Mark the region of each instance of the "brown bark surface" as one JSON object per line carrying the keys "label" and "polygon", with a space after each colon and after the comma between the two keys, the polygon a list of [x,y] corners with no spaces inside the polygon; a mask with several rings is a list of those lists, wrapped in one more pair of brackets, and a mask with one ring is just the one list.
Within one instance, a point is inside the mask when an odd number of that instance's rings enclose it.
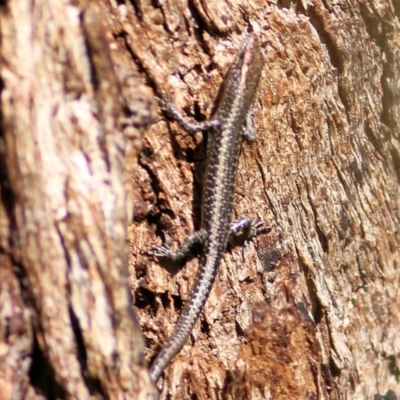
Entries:
{"label": "brown bark surface", "polygon": [[[58,0],[11,0],[0,2],[1,153],[0,258],[0,399],[45,398],[150,398],[155,395],[145,367],[169,337],[193,283],[198,262],[194,257],[181,270],[162,265],[142,253],[151,244],[170,243],[174,249],[200,224],[201,181],[205,158],[202,134],[191,136],[156,112],[153,93],[170,96],[178,108],[197,119],[209,118],[224,75],[247,31],[258,31],[266,57],[255,117],[257,143],[245,144],[239,167],[233,218],[247,216],[260,219],[272,229],[247,245],[230,249],[224,256],[214,288],[197,325],[181,353],[170,363],[158,385],[164,399],[367,399],[391,389],[399,393],[400,314],[399,263],[399,140],[400,2],[358,0],[281,2],[207,0],[187,2],[78,1],[71,3]],[[128,230],[130,283],[140,327],[133,314],[128,289],[128,265],[127,226],[134,219]]]}
{"label": "brown bark surface", "polygon": [[148,121],[153,108],[140,101],[147,98],[146,89],[138,84],[137,73],[122,58],[123,52],[111,52],[118,47],[112,35],[111,21],[105,5],[71,4],[60,0],[27,2],[18,0],[2,2],[0,10],[1,48],[1,205],[0,210],[1,242],[0,317],[0,399],[28,399],[150,398],[155,392],[150,383],[144,356],[144,343],[137,320],[132,311],[132,301],[128,287],[128,248],[126,238],[128,220],[125,181],[126,159],[137,154],[144,125]]}
{"label": "brown bark surface", "polygon": [[[170,95],[178,108],[198,119],[209,117],[224,73],[248,30],[258,31],[268,60],[263,75],[255,120],[258,136],[256,144],[245,145],[240,164],[233,218],[248,216],[262,220],[273,229],[244,248],[237,247],[226,252],[213,290],[202,315],[185,347],[166,370],[159,387],[163,389],[163,398],[300,399],[372,399],[375,393],[386,393],[387,388],[400,392],[398,363],[399,345],[399,199],[398,149],[399,115],[399,39],[398,4],[387,2],[256,2],[217,2],[192,2],[191,9],[168,3],[156,8],[143,4],[135,11],[143,16],[129,33],[134,53],[157,89]],[[135,274],[132,281],[142,328],[147,339],[148,357],[152,359],[171,334],[195,277],[198,260],[190,260],[180,272],[140,255],[140,249],[167,241],[175,249],[200,222],[201,177],[204,164],[204,144],[200,135],[193,137],[162,117],[146,134],[136,176],[143,194],[130,236]]]}

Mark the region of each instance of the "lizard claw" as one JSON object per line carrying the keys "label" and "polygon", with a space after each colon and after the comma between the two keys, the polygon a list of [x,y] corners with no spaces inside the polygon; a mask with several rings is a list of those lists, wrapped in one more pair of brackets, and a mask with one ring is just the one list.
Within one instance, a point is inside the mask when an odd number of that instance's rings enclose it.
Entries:
{"label": "lizard claw", "polygon": [[171,256],[171,252],[170,248],[166,245],[165,244],[161,246],[155,245],[151,245],[149,250],[146,251],[146,254],[157,258],[168,258]]}
{"label": "lizard claw", "polygon": [[260,234],[269,232],[271,230],[271,226],[264,226],[264,222],[260,220],[256,219],[256,220],[251,221],[250,225],[248,228],[248,236],[246,240],[247,241],[248,241]]}
{"label": "lizard claw", "polygon": [[265,227],[263,221],[257,219],[253,220],[246,217],[244,217],[232,223],[230,227],[230,243],[235,243],[231,239],[235,240],[234,238],[240,230],[245,243],[247,243],[259,234],[268,232],[270,229],[270,227]]}

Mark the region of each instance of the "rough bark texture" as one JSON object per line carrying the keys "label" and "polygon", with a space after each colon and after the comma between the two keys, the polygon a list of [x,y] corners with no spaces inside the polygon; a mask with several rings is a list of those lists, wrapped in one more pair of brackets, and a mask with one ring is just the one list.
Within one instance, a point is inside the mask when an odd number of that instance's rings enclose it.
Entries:
{"label": "rough bark texture", "polygon": [[[134,11],[137,18],[129,33],[133,51],[157,90],[169,94],[177,106],[198,119],[209,117],[223,76],[247,30],[258,31],[267,57],[255,119],[258,135],[256,144],[245,145],[240,164],[234,218],[245,215],[262,220],[273,229],[243,249],[238,247],[226,253],[216,282],[201,318],[184,348],[167,369],[160,384],[164,398],[247,399],[372,399],[376,392],[400,391],[398,362],[399,350],[399,189],[399,35],[399,3],[354,1],[324,2],[316,0],[309,2],[229,2],[193,2],[190,7],[163,2],[158,9],[143,3]],[[142,328],[147,339],[148,357],[152,359],[169,337],[192,285],[197,267],[197,259],[190,260],[181,271],[173,271],[139,253],[151,243],[169,242],[176,247],[200,222],[201,175],[204,165],[204,145],[200,135],[191,138],[175,124],[161,119],[146,134],[136,176],[143,194],[131,233],[132,259],[136,274],[132,281]]]}
{"label": "rough bark texture", "polygon": [[11,0],[0,2],[1,156],[0,252],[0,398],[150,398],[155,395],[146,370],[143,341],[128,298],[126,226],[134,218],[129,230],[131,288],[147,348],[146,358],[149,362],[169,337],[195,277],[197,259],[190,260],[182,270],[171,269],[144,255],[142,250],[165,241],[177,246],[200,222],[201,181],[205,148],[201,133],[192,137],[161,115],[141,140],[141,136],[156,114],[151,88],[159,95],[170,95],[177,107],[198,119],[209,118],[224,74],[248,30],[258,31],[267,58],[255,115],[257,144],[245,145],[240,161],[233,218],[245,216],[262,219],[272,230],[243,248],[237,247],[225,253],[218,277],[202,316],[182,352],[174,358],[158,385],[165,399],[367,399],[391,389],[399,394],[400,315],[399,186],[400,146],[399,139],[400,3],[374,0],[279,2],[210,0],[183,2],[78,1],[71,3],[58,0]]}
{"label": "rough bark texture", "polygon": [[[132,302],[128,287],[128,248],[126,238],[128,220],[125,183],[126,155],[135,157],[139,147],[141,131],[151,115],[151,102],[141,104],[140,99],[146,99],[146,94],[129,62],[125,66],[121,51],[110,52],[119,47],[112,35],[111,13],[104,7],[53,0],[37,1],[2,1],[0,8],[1,44],[1,205],[0,210],[1,242],[0,317],[0,399],[47,398],[85,399],[94,398],[150,398],[155,392],[150,383],[144,356],[144,344],[138,323],[132,311]],[[126,105],[128,101],[137,114],[132,114]]]}

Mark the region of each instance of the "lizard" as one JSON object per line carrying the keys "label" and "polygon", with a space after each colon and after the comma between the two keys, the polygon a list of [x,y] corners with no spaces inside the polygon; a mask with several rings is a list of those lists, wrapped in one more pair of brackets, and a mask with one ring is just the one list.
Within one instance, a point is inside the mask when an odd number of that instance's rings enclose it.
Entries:
{"label": "lizard", "polygon": [[262,223],[243,218],[231,224],[231,218],[239,156],[244,138],[255,141],[254,133],[250,131],[252,111],[262,71],[265,61],[257,35],[251,32],[242,44],[224,79],[217,107],[211,120],[200,123],[191,123],[171,105],[165,107],[170,115],[189,133],[207,130],[207,157],[203,184],[201,229],[189,235],[177,253],[173,253],[167,246],[153,246],[152,255],[168,259],[177,263],[185,259],[194,245],[200,243],[202,248],[197,275],[189,296],[172,335],[153,362],[150,369],[150,376],[153,382],[157,381],[168,363],[183,347],[198,318],[209,295],[230,236],[241,230],[247,229],[252,237],[260,231]]}

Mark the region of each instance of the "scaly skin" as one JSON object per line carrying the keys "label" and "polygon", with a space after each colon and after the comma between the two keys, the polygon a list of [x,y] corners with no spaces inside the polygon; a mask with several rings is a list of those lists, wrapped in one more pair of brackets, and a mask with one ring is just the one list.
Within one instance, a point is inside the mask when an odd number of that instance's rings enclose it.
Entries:
{"label": "scaly skin", "polygon": [[[218,106],[212,119],[204,125],[187,123],[174,109],[170,108],[173,117],[179,121],[184,128],[191,131],[208,129],[207,157],[205,175],[203,187],[201,230],[191,235],[184,244],[178,253],[171,253],[167,248],[158,248],[157,256],[170,258],[176,261],[184,258],[194,243],[199,242],[203,244],[203,248],[196,279],[188,299],[176,325],[174,332],[151,366],[150,373],[151,379],[156,382],[171,358],[181,350],[194,326],[209,295],[216,276],[221,259],[226,248],[231,229],[231,217],[239,155],[241,150],[247,117],[255,100],[264,60],[256,34],[250,34],[243,43],[225,78]],[[243,226],[250,224],[250,220],[244,220]]]}

